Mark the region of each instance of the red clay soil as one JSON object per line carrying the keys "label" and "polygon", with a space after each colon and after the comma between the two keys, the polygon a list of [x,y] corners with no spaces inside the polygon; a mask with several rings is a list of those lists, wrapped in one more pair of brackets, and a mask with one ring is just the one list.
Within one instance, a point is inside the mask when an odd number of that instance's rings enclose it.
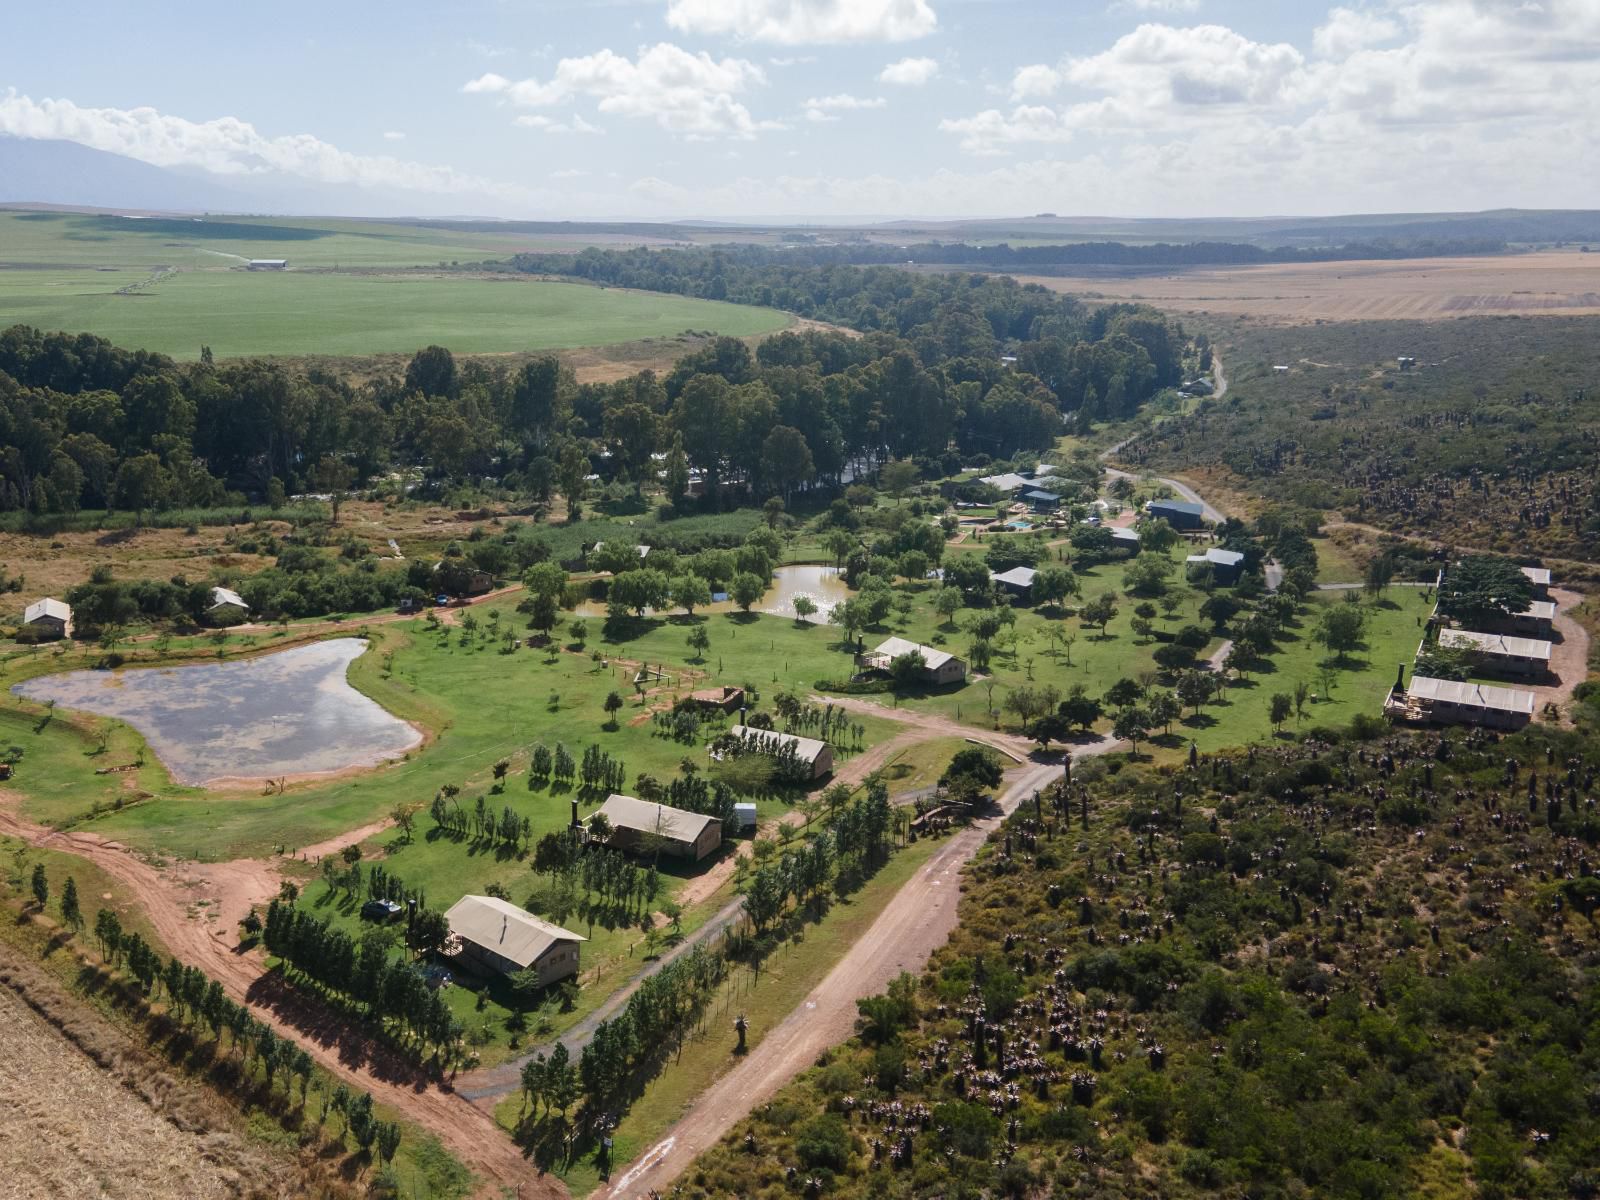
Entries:
{"label": "red clay soil", "polygon": [[[566,1197],[566,1188],[555,1179],[538,1175],[492,1118],[408,1062],[378,1046],[361,1026],[297,994],[263,971],[261,952],[240,952],[233,934],[238,919],[251,907],[275,896],[284,877],[273,863],[252,859],[213,864],[178,863],[159,870],[117,843],[83,831],[59,832],[25,821],[16,814],[16,795],[0,792],[0,832],[38,846],[81,856],[124,884],[140,900],[158,937],[175,956],[219,981],[232,998],[249,1006],[254,1016],[306,1048],[318,1064],[343,1083],[364,1089],[408,1120],[432,1133],[478,1175],[480,1196],[497,1196],[510,1189],[519,1197]],[[334,852],[377,831],[370,825],[316,847],[323,853]]]}

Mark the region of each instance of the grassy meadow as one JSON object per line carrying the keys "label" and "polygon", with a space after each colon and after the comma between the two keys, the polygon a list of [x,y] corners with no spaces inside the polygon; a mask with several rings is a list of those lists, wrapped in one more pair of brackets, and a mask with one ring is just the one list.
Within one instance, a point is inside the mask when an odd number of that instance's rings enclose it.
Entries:
{"label": "grassy meadow", "polygon": [[164,276],[131,294],[117,294],[138,272],[0,270],[0,325],[27,323],[49,330],[86,330],[123,345],[192,360],[208,345],[217,357],[407,353],[429,344],[448,344],[457,354],[540,351],[667,337],[689,329],[709,329],[736,337],[781,329],[790,319],[777,311],[678,297],[520,278],[245,271],[224,269],[186,270]]}
{"label": "grassy meadow", "polygon": [[[1076,683],[1097,697],[1121,677],[1139,680],[1158,671],[1152,655],[1162,642],[1140,639],[1131,628],[1137,601],[1124,591],[1125,562],[1111,562],[1079,571],[1084,601],[1110,590],[1118,594],[1117,613],[1103,632],[1048,608],[1016,608],[1016,643],[999,642],[986,681],[969,677],[966,685],[904,695],[879,694],[862,697],[876,704],[930,711],[979,728],[1016,727],[1017,716],[1005,710],[1005,698],[1012,688],[1054,686],[1064,695]],[[748,682],[809,693],[818,681],[849,678],[852,654],[836,626],[722,612],[701,617],[712,641],[705,665],[714,683]],[[1311,636],[1322,606],[1343,601],[1343,594],[1313,594],[1305,612],[1287,627],[1268,666],[1232,686],[1225,698],[1183,718],[1153,740],[1155,749],[1186,747],[1192,740],[1203,752],[1271,737],[1270,698],[1303,680],[1320,692],[1321,665],[1332,658]],[[1304,724],[1343,724],[1359,713],[1377,714],[1400,661],[1410,661],[1418,635],[1417,620],[1430,610],[1418,589],[1394,588],[1378,603],[1363,601],[1369,619],[1365,645],[1331,672],[1332,688],[1306,707]],[[979,610],[963,609],[947,624],[932,607],[937,585],[931,582],[898,589],[910,601],[863,635],[868,648],[894,634],[966,657],[973,638],[962,628]],[[605,629],[602,644],[629,656],[667,662],[684,662],[689,620],[681,615],[630,620]],[[1157,617],[1155,630],[1170,633],[1190,624],[1207,625],[1197,614],[1205,594],[1182,584],[1181,561],[1188,547],[1174,548],[1173,594],[1180,602],[1171,617]],[[1197,654],[1202,661],[1223,646],[1215,635]],[[1048,632],[1058,628],[1070,642],[1052,643]],[[982,543],[950,553],[978,553]]]}

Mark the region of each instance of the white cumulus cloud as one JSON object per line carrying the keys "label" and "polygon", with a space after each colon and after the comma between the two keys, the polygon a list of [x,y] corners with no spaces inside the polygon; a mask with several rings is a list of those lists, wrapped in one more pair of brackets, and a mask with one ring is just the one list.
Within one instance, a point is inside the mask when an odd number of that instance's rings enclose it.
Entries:
{"label": "white cumulus cloud", "polygon": [[436,193],[509,192],[499,185],[443,167],[415,163],[388,156],[367,156],[347,152],[310,134],[266,136],[248,122],[231,116],[196,122],[147,107],[126,109],[82,107],[67,99],[34,99],[9,88],[0,98],[0,133],[35,139],[63,139],[163,167],[194,167],[218,174],[240,176],[278,172],[322,183],[394,188]]}
{"label": "white cumulus cloud", "polygon": [[878,76],[878,80],[883,83],[901,86],[920,86],[929,82],[939,74],[939,65],[934,59],[926,57],[906,57],[885,66]]}
{"label": "white cumulus cloud", "polygon": [[605,48],[591,55],[561,59],[549,79],[510,80],[492,72],[470,81],[461,88],[465,93],[494,95],[515,106],[527,108],[551,107],[582,98],[593,99],[600,113],[654,121],[663,129],[692,138],[732,137],[749,138],[762,131],[783,127],[778,122],[757,120],[736,96],[767,81],[761,68],[747,60],[729,57],[718,60],[704,52],[692,53],[669,42],[640,49],[633,60]]}
{"label": "white cumulus cloud", "polygon": [[825,122],[838,120],[837,112],[846,111],[885,108],[887,101],[882,97],[865,98],[843,93],[807,99],[802,106],[806,111],[806,118],[813,122]]}
{"label": "white cumulus cloud", "polygon": [[1316,29],[1313,36],[1313,49],[1318,56],[1325,58],[1344,58],[1355,52],[1390,40],[1398,36],[1401,27],[1394,19],[1382,13],[1369,10],[1358,10],[1345,7],[1335,7],[1329,11],[1326,22]]}
{"label": "white cumulus cloud", "polygon": [[726,35],[752,41],[790,45],[889,42],[912,40],[935,32],[938,18],[926,0],[669,0],[666,17],[673,30],[696,35]]}

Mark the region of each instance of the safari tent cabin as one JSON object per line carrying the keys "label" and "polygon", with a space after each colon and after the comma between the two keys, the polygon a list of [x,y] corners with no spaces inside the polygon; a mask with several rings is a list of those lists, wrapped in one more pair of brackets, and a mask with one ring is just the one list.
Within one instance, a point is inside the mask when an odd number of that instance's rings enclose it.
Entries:
{"label": "safari tent cabin", "polygon": [[25,608],[23,626],[33,631],[35,636],[42,638],[61,638],[70,634],[72,623],[72,610],[65,602],[49,597],[40,599]]}
{"label": "safari tent cabin", "polygon": [[1482,623],[1489,632],[1511,634],[1519,637],[1544,639],[1548,640],[1552,638],[1557,605],[1551,600],[1533,600],[1525,611],[1497,620],[1486,621]]}
{"label": "safari tent cabin", "polygon": [[452,935],[446,949],[461,961],[484,972],[509,975],[522,970],[534,969],[541,985],[548,985],[578,973],[580,965],[580,946],[587,938],[545,921],[504,900],[484,895],[465,895],[445,915]]}
{"label": "safari tent cabin", "polygon": [[1446,628],[1439,633],[1439,644],[1443,647],[1470,650],[1485,671],[1514,676],[1542,676],[1548,672],[1553,646],[1551,642],[1545,640]]}
{"label": "safari tent cabin", "polygon": [[1191,531],[1203,528],[1205,524],[1203,506],[1199,503],[1177,500],[1160,499],[1148,502],[1145,506],[1145,512],[1150,516],[1164,518],[1174,529]]}
{"label": "safari tent cabin", "polygon": [[811,779],[820,779],[833,771],[833,748],[824,741],[743,725],[734,725],[729,732],[732,736],[751,743],[757,748],[769,753],[775,753],[792,743],[797,760],[809,766]]}
{"label": "safari tent cabin", "polygon": [[1532,719],[1536,700],[1534,693],[1525,690],[1478,683],[1446,680],[1423,676],[1414,676],[1408,689],[1394,691],[1385,705],[1385,711],[1391,718],[1421,723],[1478,725],[1500,729],[1520,729]]}
{"label": "safari tent cabin", "polygon": [[898,637],[890,637],[871,651],[857,657],[857,664],[865,670],[891,671],[895,661],[915,653],[920,655],[924,664],[920,675],[922,682],[935,686],[960,682],[965,679],[967,668],[963,660],[946,651]]}
{"label": "safari tent cabin", "polygon": [[1019,566],[1000,573],[991,573],[991,582],[1007,594],[1026,601],[1031,599],[1031,591],[1038,572],[1033,568]]}
{"label": "safari tent cabin", "polygon": [[672,856],[697,862],[715,851],[721,843],[721,822],[718,818],[618,794],[611,794],[595,815],[604,815],[612,830],[606,844],[625,851],[636,852],[649,847],[651,838],[659,838],[663,851]]}
{"label": "safari tent cabin", "polygon": [[220,619],[234,621],[241,620],[249,616],[249,607],[238,593],[226,587],[216,586],[211,589],[207,613],[208,617],[214,620]]}

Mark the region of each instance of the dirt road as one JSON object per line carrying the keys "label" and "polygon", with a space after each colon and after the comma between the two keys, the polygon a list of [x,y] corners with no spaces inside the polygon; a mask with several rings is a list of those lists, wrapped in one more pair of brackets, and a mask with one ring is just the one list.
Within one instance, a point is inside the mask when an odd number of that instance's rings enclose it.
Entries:
{"label": "dirt road", "polygon": [[[126,886],[143,906],[158,937],[175,956],[219,981],[233,1000],[249,1005],[253,1015],[305,1048],[324,1069],[345,1084],[362,1089],[434,1135],[479,1175],[481,1195],[497,1195],[510,1188],[520,1197],[566,1197],[565,1187],[552,1178],[541,1179],[491,1117],[457,1094],[430,1084],[410,1065],[373,1047],[368,1033],[317,1005],[299,1004],[291,991],[270,986],[258,953],[239,954],[232,932],[247,908],[275,896],[283,877],[274,863],[255,859],[211,864],[178,863],[161,870],[140,859],[119,843],[82,831],[59,832],[27,822],[16,814],[17,795],[0,792],[0,832],[37,846],[71,853],[91,862]],[[328,853],[370,832],[364,828],[323,846]]]}
{"label": "dirt road", "polygon": [[1061,773],[1059,764],[1030,764],[1012,771],[1000,804],[1001,814],[983,819],[952,837],[891,900],[876,921],[805,1000],[735,1067],[704,1091],[664,1138],[596,1197],[629,1198],[664,1190],[698,1155],[725,1134],[735,1123],[814,1062],[823,1049],[848,1039],[854,1031],[857,999],[881,992],[901,971],[919,972],[933,951],[943,944],[956,926],[961,867],[980,849],[992,829],[1019,805]]}
{"label": "dirt road", "polygon": [[1026,761],[1035,744],[1025,737],[976,728],[937,714],[917,710],[892,707],[851,697],[826,697],[814,695],[810,697],[813,702],[916,727],[915,736],[894,738],[899,750],[912,743],[938,737],[962,739],[982,743],[1000,751],[1016,761]]}

